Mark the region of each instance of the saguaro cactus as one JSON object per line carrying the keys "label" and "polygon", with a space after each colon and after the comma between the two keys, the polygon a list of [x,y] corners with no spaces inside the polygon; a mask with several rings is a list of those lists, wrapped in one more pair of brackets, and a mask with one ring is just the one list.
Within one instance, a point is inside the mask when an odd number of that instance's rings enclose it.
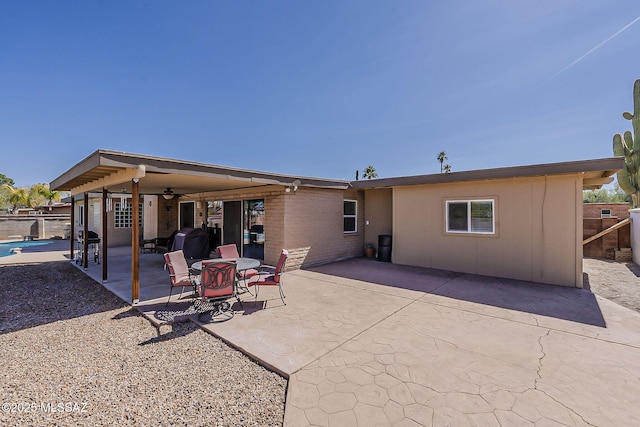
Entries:
{"label": "saguaro cactus", "polygon": [[634,82],[633,96],[634,102],[634,113],[624,112],[623,117],[632,122],[633,132],[629,131],[625,131],[623,135],[617,134],[613,136],[613,151],[615,156],[625,156],[625,167],[617,173],[617,178],[619,186],[628,194],[632,194],[633,204],[633,208],[638,207],[640,200],[640,94],[640,78]]}

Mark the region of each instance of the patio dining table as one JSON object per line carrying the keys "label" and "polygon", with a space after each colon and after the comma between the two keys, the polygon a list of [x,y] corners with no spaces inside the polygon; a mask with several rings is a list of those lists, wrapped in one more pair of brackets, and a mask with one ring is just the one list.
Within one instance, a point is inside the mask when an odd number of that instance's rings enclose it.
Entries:
{"label": "patio dining table", "polygon": [[236,271],[243,271],[251,269],[258,269],[262,263],[259,260],[251,258],[241,257],[237,258],[217,258],[206,260],[196,262],[191,265],[191,269],[195,272],[199,272],[202,270],[202,266],[203,262],[223,262],[236,261]]}
{"label": "patio dining table", "polygon": [[[203,262],[223,262],[236,261],[236,269],[237,273],[242,271],[253,269],[259,269],[261,265],[260,261],[256,259],[244,257],[240,257],[236,258],[217,258],[195,262],[191,266],[192,271],[197,274],[202,271],[202,266]],[[243,286],[241,287],[239,283],[241,276],[237,274],[235,286],[236,290],[240,288],[247,292],[250,292],[246,284],[246,279],[243,280]]]}

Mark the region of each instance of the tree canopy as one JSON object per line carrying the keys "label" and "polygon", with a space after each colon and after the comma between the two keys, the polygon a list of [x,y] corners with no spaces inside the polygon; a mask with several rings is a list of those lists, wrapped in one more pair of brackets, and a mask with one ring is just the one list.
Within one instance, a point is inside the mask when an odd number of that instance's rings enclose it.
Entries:
{"label": "tree canopy", "polygon": [[0,173],[0,185],[7,184],[11,186],[14,186],[15,184],[14,180],[12,178],[8,177],[5,175]]}
{"label": "tree canopy", "polygon": [[631,203],[632,199],[631,195],[624,192],[617,183],[616,183],[613,189],[602,188],[597,190],[587,190],[583,191],[583,202],[586,203]]}
{"label": "tree canopy", "polygon": [[32,208],[37,206],[48,205],[60,200],[61,196],[60,192],[51,190],[48,184],[44,183],[39,183],[29,187],[16,187],[9,183],[0,183],[0,207],[5,209],[9,208],[10,211],[15,213],[20,208]]}
{"label": "tree canopy", "polygon": [[437,159],[440,164],[440,173],[450,173],[451,171],[451,165],[449,164],[444,164],[444,161],[448,159],[446,152],[442,151],[438,154]]}

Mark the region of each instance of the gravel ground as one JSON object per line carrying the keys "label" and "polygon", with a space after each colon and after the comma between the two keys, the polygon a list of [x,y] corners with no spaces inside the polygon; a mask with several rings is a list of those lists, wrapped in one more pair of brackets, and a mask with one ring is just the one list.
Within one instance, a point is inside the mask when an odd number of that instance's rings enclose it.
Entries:
{"label": "gravel ground", "polygon": [[625,263],[601,259],[585,258],[583,264],[583,270],[585,273],[584,287],[594,293],[627,308],[640,312],[640,267],[636,264],[632,262]]}
{"label": "gravel ground", "polygon": [[129,306],[66,262],[50,262],[40,264],[0,267],[0,359],[4,363],[0,379],[0,426],[35,425],[39,426],[96,425],[167,426],[171,425],[208,426],[260,426],[283,425],[286,380],[258,365],[190,322],[174,325],[172,330],[159,336],[156,328]]}

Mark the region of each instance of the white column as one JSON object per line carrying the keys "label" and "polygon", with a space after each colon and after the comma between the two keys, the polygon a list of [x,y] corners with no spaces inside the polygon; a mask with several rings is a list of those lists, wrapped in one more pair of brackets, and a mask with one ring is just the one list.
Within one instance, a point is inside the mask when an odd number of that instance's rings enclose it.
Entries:
{"label": "white column", "polygon": [[637,209],[630,209],[631,226],[631,236],[632,258],[636,264],[640,264],[640,209],[636,208]]}

